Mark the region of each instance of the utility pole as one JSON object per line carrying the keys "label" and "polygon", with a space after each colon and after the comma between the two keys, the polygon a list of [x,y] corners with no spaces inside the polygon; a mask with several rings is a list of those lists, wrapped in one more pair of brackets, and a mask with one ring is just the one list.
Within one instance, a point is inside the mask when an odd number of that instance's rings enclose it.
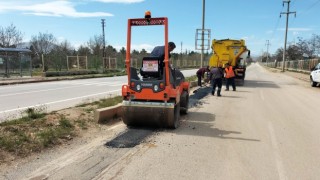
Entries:
{"label": "utility pole", "polygon": [[269,40],[266,40],[267,52],[267,56],[266,63],[268,63],[269,58],[268,54],[269,46],[270,45]]}
{"label": "utility pole", "polygon": [[105,60],[106,55],[105,50],[105,32],[104,28],[105,26],[105,19],[101,19],[102,28],[103,38],[103,56],[102,54],[103,58],[103,66],[104,66],[103,68],[104,70],[106,65]]}
{"label": "utility pole", "polygon": [[201,41],[202,39],[201,50],[201,59],[200,68],[201,68],[203,64],[204,48],[204,30],[205,24],[204,26],[205,20],[205,0],[203,0],[203,7],[202,22],[202,34]]}
{"label": "utility pole", "polygon": [[285,2],[286,4],[287,2],[287,12],[281,12],[280,15],[281,18],[281,14],[285,14],[286,16],[286,24],[285,37],[284,48],[283,52],[283,56],[282,71],[284,72],[285,63],[286,55],[286,51],[287,37],[288,27],[289,15],[291,14],[295,14],[296,17],[296,12],[290,12],[290,0],[286,1],[283,1],[283,7]]}
{"label": "utility pole", "polygon": [[180,62],[180,67],[184,66],[183,65],[183,60],[182,51],[183,47],[182,49],[183,43],[181,40],[181,50],[180,57],[181,55],[180,59],[181,57]]}

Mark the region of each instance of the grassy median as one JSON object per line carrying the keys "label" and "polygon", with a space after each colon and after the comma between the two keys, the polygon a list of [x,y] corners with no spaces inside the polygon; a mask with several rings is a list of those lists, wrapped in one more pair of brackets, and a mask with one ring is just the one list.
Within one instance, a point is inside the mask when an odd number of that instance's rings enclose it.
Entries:
{"label": "grassy median", "polygon": [[24,111],[21,118],[15,119],[0,123],[0,162],[5,161],[5,154],[8,153],[12,156],[20,157],[24,157],[34,152],[40,152],[49,147],[61,144],[70,140],[84,130],[88,129],[88,126],[95,124],[93,114],[95,109],[116,105],[122,101],[122,97],[118,96],[113,98],[103,99],[90,103],[85,103],[76,107],[66,109],[49,113],[46,113],[46,108],[42,107],[36,108],[29,108]]}

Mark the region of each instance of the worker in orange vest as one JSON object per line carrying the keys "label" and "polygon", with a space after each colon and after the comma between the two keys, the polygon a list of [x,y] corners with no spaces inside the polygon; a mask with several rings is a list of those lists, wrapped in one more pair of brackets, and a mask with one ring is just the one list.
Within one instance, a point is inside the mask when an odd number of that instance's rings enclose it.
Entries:
{"label": "worker in orange vest", "polygon": [[229,85],[232,85],[233,91],[236,91],[235,80],[234,81],[235,75],[232,65],[231,67],[229,63],[226,63],[228,64],[224,64],[226,65],[225,70],[226,86],[226,91],[229,91]]}

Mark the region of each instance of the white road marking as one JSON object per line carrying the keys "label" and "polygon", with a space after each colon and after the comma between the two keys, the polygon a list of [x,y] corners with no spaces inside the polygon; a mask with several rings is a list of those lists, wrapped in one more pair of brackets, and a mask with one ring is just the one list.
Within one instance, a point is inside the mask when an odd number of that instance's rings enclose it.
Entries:
{"label": "white road marking", "polygon": [[109,86],[121,86],[125,84],[126,83],[120,83],[111,85]]}
{"label": "white road marking", "polygon": [[275,134],[273,126],[271,122],[269,122],[268,126],[270,137],[271,135],[271,141],[273,149],[273,150],[275,157],[277,167],[279,178],[281,180],[286,180],[287,178],[285,174],[285,172],[283,164],[281,160],[281,157],[279,153],[279,149],[277,140]]}
{"label": "white road marking", "polygon": [[0,97],[5,97],[19,95],[34,93],[43,92],[53,91],[57,90],[73,88],[77,87],[86,86],[96,85],[97,86],[106,86],[104,85],[111,86],[118,86],[123,84],[124,83],[109,82],[107,83],[89,83],[85,84],[81,83],[68,83],[69,85],[71,84],[78,85],[76,86],[65,87],[49,89],[41,90],[32,91],[17,93],[8,94],[0,95]]}
{"label": "white road marking", "polygon": [[56,101],[54,101],[46,103],[39,105],[30,106],[24,107],[13,109],[8,110],[0,111],[0,114],[9,112],[21,110],[29,108],[37,107],[40,106],[53,104],[58,103],[69,101],[77,99],[81,99],[85,98],[99,95],[112,93],[115,92],[120,92],[120,90],[112,90],[114,91],[109,91],[101,93],[99,93],[83,96],[72,98]]}
{"label": "white road marking", "polygon": [[0,95],[0,97],[3,97],[12,96],[26,94],[34,93],[43,92],[52,91],[56,90],[65,89],[77,87],[81,87],[79,86],[74,86],[70,87],[56,88],[51,89],[39,90],[26,92],[16,93],[8,94]]}
{"label": "white road marking", "polygon": [[84,85],[103,85],[101,84],[109,85],[110,83],[110,85],[121,82],[119,81],[105,82],[92,82],[86,81],[84,82],[78,82],[66,83],[69,84]]}

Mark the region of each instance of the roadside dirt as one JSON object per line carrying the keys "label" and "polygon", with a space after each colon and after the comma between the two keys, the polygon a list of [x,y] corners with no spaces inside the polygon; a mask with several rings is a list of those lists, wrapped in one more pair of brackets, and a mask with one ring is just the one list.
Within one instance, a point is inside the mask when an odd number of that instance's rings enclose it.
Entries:
{"label": "roadside dirt", "polygon": [[[29,158],[29,157],[36,156],[40,153],[43,153],[57,149],[61,146],[66,146],[77,145],[76,142],[83,138],[89,138],[98,134],[99,134],[102,126],[107,126],[119,120],[119,119],[112,120],[109,124],[99,124],[96,122],[94,122],[94,110],[97,109],[96,105],[88,105],[81,107],[73,107],[49,113],[40,119],[42,120],[33,120],[40,122],[26,125],[20,125],[0,126],[0,134],[12,131],[22,131],[30,138],[35,138],[37,132],[42,130],[48,127],[54,129],[60,125],[61,118],[67,119],[73,127],[72,131],[56,139],[51,142],[45,147],[38,144],[29,145],[25,144],[22,145],[14,151],[10,150],[10,151],[0,148],[0,168],[3,169],[3,167],[8,166],[19,164]],[[31,146],[38,146],[36,147],[29,147]]]}
{"label": "roadside dirt", "polygon": [[[0,179],[18,179],[22,178],[33,179],[45,179],[52,176],[58,179],[60,178],[73,179],[75,175],[83,172],[87,172],[80,177],[83,179],[90,179],[96,175],[99,168],[112,167],[114,163],[126,155],[135,145],[139,146],[140,142],[144,147],[148,138],[163,130],[147,129],[128,129],[121,121],[121,119],[115,119],[106,124],[99,124],[93,121],[93,111],[96,107],[92,106],[90,107],[75,107],[55,112],[55,115],[48,115],[45,117],[51,119],[52,124],[57,123],[56,117],[64,116],[77,126],[75,135],[71,135],[55,144],[51,147],[42,150],[38,152],[33,152],[29,155],[25,157],[20,156],[10,153],[4,154],[3,157],[6,157],[0,165]],[[190,95],[189,108],[200,106],[204,102],[198,101],[210,93],[210,89],[209,85],[202,88],[195,88],[191,89],[191,93],[196,89],[198,89],[197,93]],[[79,120],[86,124],[85,128],[79,125]],[[92,169],[88,166],[82,164],[90,164],[95,162]],[[185,126],[185,121],[181,120],[181,126]],[[65,172],[69,169],[73,169],[73,172]],[[93,158],[98,159],[89,162]],[[74,168],[69,168],[70,165]],[[76,162],[83,162],[79,164]]]}

